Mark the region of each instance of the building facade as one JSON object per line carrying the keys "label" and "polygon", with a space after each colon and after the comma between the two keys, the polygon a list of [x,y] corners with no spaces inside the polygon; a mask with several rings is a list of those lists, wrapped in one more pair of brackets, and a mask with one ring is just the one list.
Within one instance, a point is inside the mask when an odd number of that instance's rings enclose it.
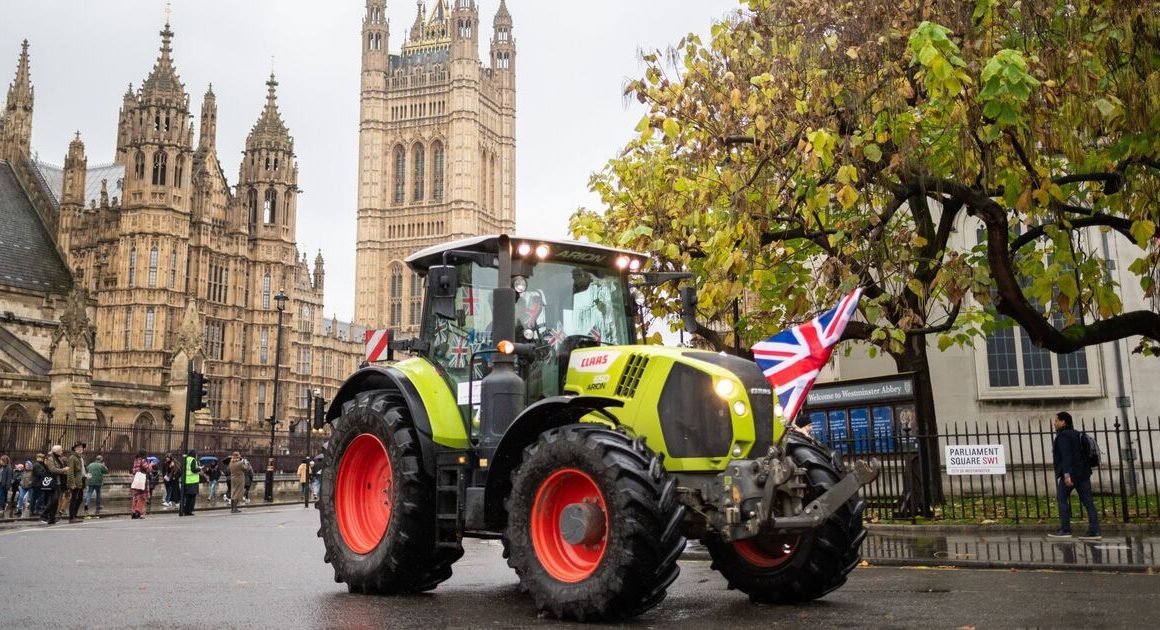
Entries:
{"label": "building facade", "polygon": [[[208,408],[195,415],[197,424],[228,429],[258,428],[276,413],[282,429],[309,416],[311,392],[318,388],[328,400],[362,358],[361,332],[324,316],[325,268],[320,251],[311,264],[296,246],[298,175],[293,139],[278,110],[275,76],[266,81],[267,100],[247,138],[235,185],[228,181],[216,151],[217,104],[211,85],[203,95],[198,126],[172,56],[173,31],[165,24],[158,59],[138,89],[125,92],[117,122],[116,149],[110,162],[90,166],[79,131],[59,167],[31,159],[32,92],[27,44],[23,47],[0,129],[0,186],[8,175],[3,213],[35,218],[47,241],[39,247],[56,256],[61,271],[44,284],[39,312],[29,303],[20,316],[43,326],[0,324],[15,342],[0,345],[0,372],[31,378],[42,363],[68,365],[76,395],[67,395],[55,382],[46,389],[25,382],[22,393],[0,385],[0,412],[17,403],[26,411],[52,407],[59,421],[75,421],[154,428],[183,414],[189,364],[208,375]],[[0,299],[7,310],[29,286],[12,286]],[[57,337],[71,343],[71,358],[56,359]],[[280,368],[281,395],[274,401],[275,370]],[[76,332],[61,333],[69,317]],[[281,363],[275,366],[281,336]]]}
{"label": "building facade", "polygon": [[393,329],[396,333],[417,333],[421,315],[422,283],[402,262],[410,253],[434,244],[473,235],[513,231],[515,213],[515,47],[511,16],[502,0],[492,24],[489,60],[481,62],[479,12],[474,0],[434,0],[429,10],[423,0],[399,53],[390,55],[386,0],[367,0],[361,35],[362,58],[358,198],[355,322],[368,327]]}

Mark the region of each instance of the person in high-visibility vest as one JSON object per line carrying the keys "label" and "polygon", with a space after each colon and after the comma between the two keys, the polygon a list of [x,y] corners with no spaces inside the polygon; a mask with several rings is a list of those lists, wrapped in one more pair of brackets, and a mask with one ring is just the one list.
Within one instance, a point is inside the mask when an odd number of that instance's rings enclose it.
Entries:
{"label": "person in high-visibility vest", "polygon": [[195,449],[190,449],[184,459],[182,480],[183,486],[179,516],[193,515],[201,476],[200,466]]}

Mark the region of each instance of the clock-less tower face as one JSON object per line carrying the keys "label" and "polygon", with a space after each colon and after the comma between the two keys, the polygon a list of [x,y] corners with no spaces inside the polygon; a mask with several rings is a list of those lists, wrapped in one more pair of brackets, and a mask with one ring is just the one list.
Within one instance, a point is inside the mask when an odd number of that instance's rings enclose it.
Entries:
{"label": "clock-less tower face", "polygon": [[431,245],[476,234],[513,232],[515,225],[515,45],[510,14],[502,1],[492,23],[489,58],[481,61],[479,13],[474,0],[420,0],[413,24],[401,30],[403,42],[397,53],[390,53],[386,0],[367,0],[361,36],[362,59],[357,236],[355,323],[374,328],[386,328],[408,335],[419,332],[423,284],[402,262],[409,254]]}

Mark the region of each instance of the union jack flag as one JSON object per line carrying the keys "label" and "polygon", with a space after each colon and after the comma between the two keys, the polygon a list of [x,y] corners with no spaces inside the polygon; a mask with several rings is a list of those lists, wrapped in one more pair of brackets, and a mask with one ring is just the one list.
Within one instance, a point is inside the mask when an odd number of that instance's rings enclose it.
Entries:
{"label": "union jack flag", "polygon": [[554,348],[558,349],[559,347],[567,336],[563,328],[562,323],[558,322],[556,327],[548,330],[548,336],[546,340],[547,344]]}
{"label": "union jack flag", "polygon": [[794,418],[802,405],[820,370],[826,365],[850,318],[856,309],[862,291],[860,287],[846,296],[835,307],[810,321],[778,333],[756,344],[752,348],[755,360],[774,389],[787,422]]}
{"label": "union jack flag", "polygon": [[458,336],[449,350],[449,367],[457,369],[462,369],[467,367],[471,350],[471,345],[469,341],[466,337]]}
{"label": "union jack flag", "polygon": [[589,332],[589,336],[595,340],[595,341],[600,342],[602,338],[601,330],[597,326],[593,326]]}

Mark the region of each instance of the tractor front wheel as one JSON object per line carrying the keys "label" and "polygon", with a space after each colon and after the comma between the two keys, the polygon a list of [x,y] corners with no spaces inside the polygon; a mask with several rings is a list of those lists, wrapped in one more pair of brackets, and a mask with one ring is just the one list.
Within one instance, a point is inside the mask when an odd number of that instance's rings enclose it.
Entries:
{"label": "tractor front wheel", "polygon": [[434,537],[434,481],[422,466],[419,439],[404,401],[391,391],[376,391],[359,394],[346,408],[336,423],[325,454],[327,465],[323,471],[317,508],[320,512],[321,527],[317,533],[325,542],[325,561],[333,566],[336,581],[346,583],[351,592],[370,594],[412,593],[430,590],[451,576],[451,564],[462,555],[462,549],[437,549]]}
{"label": "tractor front wheel", "polygon": [[635,616],[658,604],[679,572],[677,561],[686,541],[678,532],[684,508],[676,502],[674,482],[666,475],[659,459],[640,442],[598,425],[580,424],[549,430],[525,450],[522,464],[514,474],[512,491],[507,501],[508,523],[504,533],[505,547],[509,552],[508,562],[539,609],[560,618],[585,619],[614,619]]}
{"label": "tractor front wheel", "polygon": [[[752,601],[766,603],[797,603],[819,598],[843,585],[860,558],[860,546],[866,534],[862,520],[864,504],[856,494],[838,509],[824,524],[812,531],[798,535],[767,535],[735,542],[725,542],[718,536],[708,536],[703,541],[710,552],[712,567],[725,577],[730,588],[746,592]],[[792,433],[787,439],[789,452],[797,466],[805,468],[808,484],[805,501],[811,501],[839,482],[839,474],[826,451],[803,436]]]}

